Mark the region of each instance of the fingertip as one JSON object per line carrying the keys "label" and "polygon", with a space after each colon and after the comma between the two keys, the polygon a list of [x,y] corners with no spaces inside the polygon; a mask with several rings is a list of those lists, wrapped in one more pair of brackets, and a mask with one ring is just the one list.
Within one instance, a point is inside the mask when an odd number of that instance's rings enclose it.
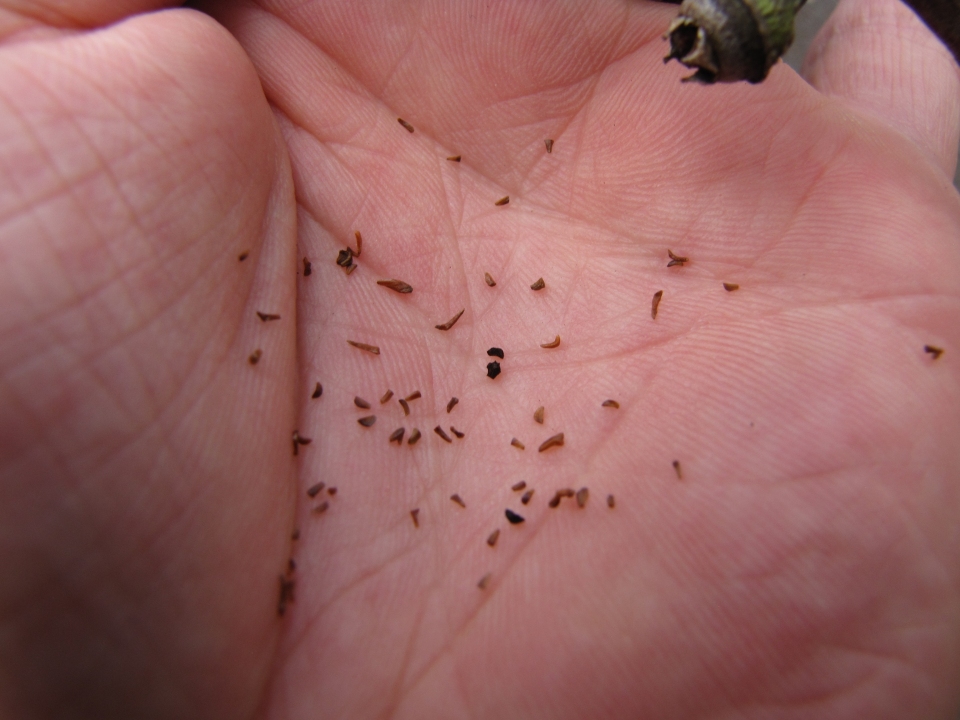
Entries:
{"label": "fingertip", "polygon": [[949,51],[909,8],[898,0],[841,0],[836,10],[815,39],[804,61],[802,73],[811,84],[826,95],[842,99],[857,110],[882,121],[909,139],[951,177],[956,169],[958,141],[960,134],[960,70]]}

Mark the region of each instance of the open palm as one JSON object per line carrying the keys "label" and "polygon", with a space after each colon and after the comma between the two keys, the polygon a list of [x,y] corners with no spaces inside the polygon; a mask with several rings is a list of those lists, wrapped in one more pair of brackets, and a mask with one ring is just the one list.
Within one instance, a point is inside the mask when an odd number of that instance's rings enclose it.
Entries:
{"label": "open palm", "polygon": [[[958,75],[947,54],[907,12],[885,3],[886,42],[911,48],[897,91],[876,94],[843,77],[844,54],[864,41],[852,19],[846,44],[825,40],[809,71],[826,96],[782,66],[761,86],[703,87],[680,83],[682,68],[661,65],[663,31],[676,9],[642,2],[222,2],[192,9],[144,14],[103,30],[86,30],[163,3],[75,1],[2,10],[0,296],[0,707],[8,717],[950,718],[960,670],[960,243],[960,199],[948,180],[955,152]],[[364,246],[350,274],[334,261],[360,230]],[[548,501],[566,487],[590,489],[587,503]],[[489,347],[503,348],[502,375],[488,378]],[[376,284],[386,278],[410,283],[409,295]],[[562,431],[565,444],[538,453],[541,442]],[[379,346],[379,356],[348,345],[347,340]],[[291,453],[293,432],[312,440]],[[668,268],[668,249],[689,260]],[[465,310],[449,331],[434,328]],[[512,486],[535,491],[527,505]]]}

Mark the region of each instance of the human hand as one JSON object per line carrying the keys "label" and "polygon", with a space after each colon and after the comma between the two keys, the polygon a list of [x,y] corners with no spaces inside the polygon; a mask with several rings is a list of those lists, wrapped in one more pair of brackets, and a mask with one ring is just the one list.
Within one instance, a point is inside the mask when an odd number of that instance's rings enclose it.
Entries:
{"label": "human hand", "polygon": [[[152,4],[88,1],[63,14],[7,13],[0,85],[4,99],[0,358],[0,556],[3,570],[1,707],[9,717],[335,717],[950,718],[958,703],[960,449],[960,303],[960,200],[949,182],[957,144],[958,72],[944,49],[893,2],[843,4],[806,70],[823,95],[781,65],[761,87],[681,85],[682,68],[662,65],[663,33],[676,8],[638,2],[445,4],[213,3],[204,6],[240,43],[198,12],[179,10],[135,17],[107,30],[70,32],[64,26],[99,26]],[[358,229],[366,242],[351,276],[333,263]],[[590,487],[589,503],[547,507],[555,489]],[[295,598],[277,618],[279,574],[295,580]],[[485,375],[488,346],[505,349],[502,376]],[[359,427],[355,395],[371,402],[376,425]],[[374,283],[395,276],[415,287],[401,296]],[[522,479],[536,493],[526,507],[509,487]],[[465,432],[448,445],[431,431],[438,424]],[[563,431],[566,445],[539,454],[538,443]],[[305,490],[321,480],[338,493],[309,499]],[[346,345],[348,338],[381,346],[379,357]],[[466,312],[449,332],[433,328],[463,307]],[[395,400],[420,389],[407,418]],[[291,432],[313,439],[292,456]],[[527,518],[517,527],[503,519],[507,506]],[[666,268],[668,247],[690,263]],[[650,299],[664,290],[655,321]],[[404,445],[387,441],[403,425]]]}

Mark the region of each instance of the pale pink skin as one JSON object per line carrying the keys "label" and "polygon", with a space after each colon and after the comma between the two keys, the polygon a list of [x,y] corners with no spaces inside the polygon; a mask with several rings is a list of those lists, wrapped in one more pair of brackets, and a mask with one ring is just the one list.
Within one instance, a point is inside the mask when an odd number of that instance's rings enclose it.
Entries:
{"label": "pale pink skin", "polygon": [[[14,718],[334,718],[953,719],[960,698],[960,196],[950,183],[956,156],[960,72],[928,32],[891,0],[847,0],[806,69],[823,94],[781,64],[762,86],[702,87],[679,83],[688,70],[660,63],[674,6],[615,0],[210,3],[212,18],[185,9],[141,15],[104,30],[91,29],[161,1],[0,2],[0,527],[0,716]],[[348,278],[333,261],[358,228],[365,239],[358,270]],[[277,618],[278,576],[296,559],[295,601]],[[589,486],[588,506],[546,507],[556,488]],[[493,382],[485,374],[488,346],[504,347],[503,374]],[[378,423],[360,428],[354,395],[370,400]],[[424,433],[415,447],[387,443],[398,426]],[[527,507],[509,487],[522,479],[537,491]],[[449,445],[432,432],[437,423],[467,433]],[[411,296],[375,285],[385,277],[411,283]],[[339,493],[307,499],[306,488],[322,479]],[[561,430],[566,444],[540,454],[537,445]],[[381,346],[378,358],[346,345],[347,338]],[[433,329],[464,307],[466,313],[448,333]],[[420,389],[405,419],[396,399]],[[291,456],[292,431],[314,440]],[[668,247],[691,262],[667,269]],[[507,506],[527,517],[521,526],[505,522]],[[649,311],[654,291],[664,290],[656,321]],[[283,316],[264,324],[256,310]],[[935,361],[923,345],[946,349]]]}

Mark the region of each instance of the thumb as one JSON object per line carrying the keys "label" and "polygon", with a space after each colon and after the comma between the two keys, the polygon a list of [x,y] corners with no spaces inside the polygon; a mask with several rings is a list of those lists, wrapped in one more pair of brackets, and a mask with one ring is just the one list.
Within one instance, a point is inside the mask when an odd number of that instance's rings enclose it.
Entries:
{"label": "thumb", "polygon": [[835,12],[814,41],[804,62],[803,74],[812,85],[827,95],[843,99],[856,109],[886,123],[911,140],[951,177],[955,171],[960,130],[960,70],[950,53],[913,12],[899,0],[842,0]]}

